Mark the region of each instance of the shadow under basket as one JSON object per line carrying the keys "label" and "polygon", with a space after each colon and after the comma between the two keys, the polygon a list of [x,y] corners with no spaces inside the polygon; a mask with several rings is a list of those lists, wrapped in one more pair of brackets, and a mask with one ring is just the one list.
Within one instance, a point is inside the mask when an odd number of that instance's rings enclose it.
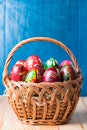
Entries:
{"label": "shadow under basket", "polygon": [[[6,88],[6,94],[8,98],[8,100],[18,118],[21,122],[29,124],[38,125],[52,125],[63,124],[70,120],[70,119],[74,112],[76,108],[77,104],[79,100],[80,93],[82,82],[82,75],[76,59],[71,51],[62,43],[57,40],[51,38],[43,37],[34,37],[20,42],[13,48],[9,54],[5,63],[3,74],[3,83]],[[77,78],[74,80],[70,80],[63,82],[54,82],[52,83],[48,82],[34,83],[18,82],[10,80],[8,74],[8,67],[12,58],[12,57],[17,50],[19,48],[28,43],[35,42],[37,41],[51,42],[55,44],[56,44],[65,50],[72,60],[75,68],[77,72]]]}

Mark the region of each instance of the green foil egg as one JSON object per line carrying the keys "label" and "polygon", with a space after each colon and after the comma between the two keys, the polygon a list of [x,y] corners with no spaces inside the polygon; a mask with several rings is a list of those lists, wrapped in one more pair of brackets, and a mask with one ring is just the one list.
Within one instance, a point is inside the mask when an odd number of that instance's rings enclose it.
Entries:
{"label": "green foil egg", "polygon": [[27,83],[32,82],[36,83],[37,82],[38,83],[42,81],[42,76],[40,72],[41,71],[36,70],[32,70],[29,72],[28,73],[26,76],[25,80]]}
{"label": "green foil egg", "polygon": [[54,67],[59,68],[59,65],[56,59],[52,58],[51,58],[47,60],[44,67],[46,71],[48,68],[50,68]]}
{"label": "green foil egg", "polygon": [[33,70],[29,72],[28,73],[25,78],[25,80],[27,83],[32,82],[36,82],[36,72],[37,71]]}

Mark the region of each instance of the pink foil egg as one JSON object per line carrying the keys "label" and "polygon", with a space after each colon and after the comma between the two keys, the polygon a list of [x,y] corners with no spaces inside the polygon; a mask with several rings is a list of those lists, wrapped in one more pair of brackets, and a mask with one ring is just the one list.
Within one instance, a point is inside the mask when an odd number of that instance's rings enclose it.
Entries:
{"label": "pink foil egg", "polygon": [[61,68],[65,65],[73,65],[71,61],[69,60],[65,60],[61,62],[60,67]]}

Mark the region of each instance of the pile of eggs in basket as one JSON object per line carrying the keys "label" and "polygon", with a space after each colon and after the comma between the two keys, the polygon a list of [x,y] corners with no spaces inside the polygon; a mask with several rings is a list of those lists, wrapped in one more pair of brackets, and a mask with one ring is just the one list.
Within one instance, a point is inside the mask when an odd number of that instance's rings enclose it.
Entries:
{"label": "pile of eggs in basket", "polygon": [[76,79],[76,72],[75,68],[73,64],[70,60],[65,60],[63,61],[59,64],[57,60],[53,58],[48,59],[45,63],[44,65],[39,56],[31,55],[33,56],[29,56],[26,60],[18,60],[12,68],[9,75],[10,80],[19,81],[28,82],[26,83],[32,82],[36,83],[45,82],[63,82],[68,80],[72,80]]}

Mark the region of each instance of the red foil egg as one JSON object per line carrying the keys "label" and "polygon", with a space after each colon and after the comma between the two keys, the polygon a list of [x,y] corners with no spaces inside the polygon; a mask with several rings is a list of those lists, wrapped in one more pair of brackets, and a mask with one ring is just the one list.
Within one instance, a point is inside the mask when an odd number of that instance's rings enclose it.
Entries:
{"label": "red foil egg", "polygon": [[15,63],[18,64],[25,65],[25,60],[19,60]]}
{"label": "red foil egg", "polygon": [[45,82],[55,82],[60,81],[60,74],[55,72],[56,71],[50,70],[46,70],[43,75],[42,81]]}
{"label": "red foil egg", "polygon": [[27,69],[25,60],[19,60],[15,63],[18,64],[22,65]]}
{"label": "red foil egg", "polygon": [[32,68],[39,69],[37,68],[42,66],[42,62],[38,56],[31,56],[27,58],[26,61],[26,66],[29,72],[31,69]]}
{"label": "red foil egg", "polygon": [[21,64],[15,64],[11,70],[10,75],[9,76],[10,80],[19,81],[24,81],[26,75],[28,71],[26,70],[28,69],[24,68],[26,67]]}
{"label": "red foil egg", "polygon": [[33,70],[37,70],[41,72],[42,75],[44,71],[44,68],[42,62],[38,56],[31,56],[27,58],[25,63],[28,70],[29,71]]}

